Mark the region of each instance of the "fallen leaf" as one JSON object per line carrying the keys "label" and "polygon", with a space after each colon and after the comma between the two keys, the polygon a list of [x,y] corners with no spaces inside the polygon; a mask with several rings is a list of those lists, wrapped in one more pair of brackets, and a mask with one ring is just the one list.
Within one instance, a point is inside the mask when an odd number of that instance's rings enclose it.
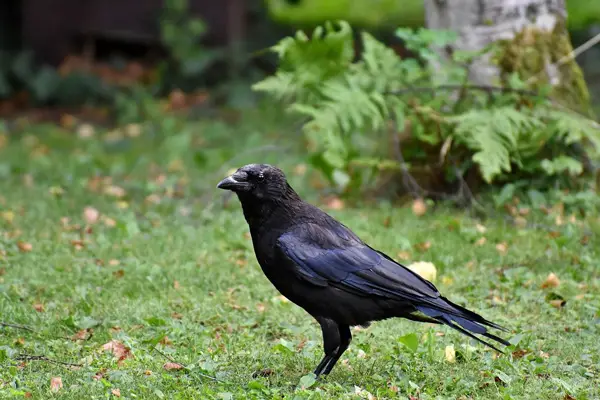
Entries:
{"label": "fallen leaf", "polygon": [[299,164],[295,166],[293,171],[295,175],[299,176],[303,176],[306,172],[307,171],[307,167],[306,164]]}
{"label": "fallen leaf", "polygon": [[114,219],[107,217],[103,217],[103,221],[104,225],[111,228],[116,226],[116,222]]}
{"label": "fallen leaf", "polygon": [[480,238],[474,243],[478,246],[483,246],[487,241],[486,237],[482,237]]}
{"label": "fallen leaf", "polygon": [[95,208],[90,206],[88,206],[84,208],[83,215],[85,221],[89,224],[95,224],[99,219],[100,215],[99,211]]}
{"label": "fallen leaf", "polygon": [[79,125],[77,129],[77,134],[79,138],[84,139],[88,139],[94,136],[95,132],[95,131],[94,127],[90,124],[86,123],[82,123],[84,124]]}
{"label": "fallen leaf", "polygon": [[44,305],[40,303],[37,303],[33,305],[34,309],[38,312],[44,312],[45,310],[45,309]]}
{"label": "fallen leaf", "polygon": [[111,392],[114,396],[118,397],[122,396],[121,395],[120,389],[116,388],[117,389],[112,389]]}
{"label": "fallen leaf", "polygon": [[449,345],[445,347],[445,358],[447,362],[454,363],[456,360],[456,355],[455,350],[453,345]]}
{"label": "fallen leaf", "polygon": [[566,304],[566,300],[562,299],[553,299],[555,300],[550,300],[549,302],[553,307],[557,308],[561,308]]}
{"label": "fallen leaf", "polygon": [[508,244],[505,242],[501,242],[496,245],[496,250],[503,255],[507,253],[508,249]]}
{"label": "fallen leaf", "polygon": [[116,357],[119,363],[126,359],[130,357],[131,355],[130,349],[121,342],[114,339],[107,343],[102,346],[102,350],[109,351]]}
{"label": "fallen leaf", "polygon": [[416,262],[409,265],[406,267],[408,268],[422,277],[430,281],[434,281],[436,279],[437,271],[435,266],[433,263],[420,261],[421,262]]}
{"label": "fallen leaf", "polygon": [[17,244],[18,247],[21,252],[28,252],[32,251],[32,245],[31,243],[19,241]]}
{"label": "fallen leaf", "polygon": [[262,303],[258,303],[256,307],[258,312],[264,312],[266,308],[264,304]]}
{"label": "fallen leaf", "polygon": [[179,320],[183,318],[183,315],[179,313],[175,312],[174,311],[171,315],[172,318],[177,319]]}
{"label": "fallen leaf", "polygon": [[118,279],[119,279],[123,277],[125,273],[124,270],[121,269],[113,272],[113,276]]}
{"label": "fallen leaf", "polygon": [[130,137],[133,138],[140,136],[142,132],[142,126],[139,124],[132,123],[125,126],[125,134]]}
{"label": "fallen leaf", "polygon": [[554,273],[550,273],[543,283],[541,284],[541,288],[554,288],[559,286],[560,285],[560,281],[558,277]]}
{"label": "fallen leaf", "polygon": [[268,368],[253,372],[252,375],[253,378],[262,377],[267,377],[273,375],[273,373],[274,373],[272,369],[271,369]]}
{"label": "fallen leaf", "polygon": [[183,369],[183,366],[177,363],[172,362],[168,362],[163,365],[163,368],[168,371],[173,370],[178,370]]}
{"label": "fallen leaf", "polygon": [[110,259],[108,263],[111,266],[116,266],[120,265],[120,261],[116,259]]}
{"label": "fallen leaf", "polygon": [[400,251],[399,253],[398,251],[397,257],[401,260],[409,260],[411,258],[411,254],[409,252],[405,251]]}
{"label": "fallen leaf", "polygon": [[180,285],[179,281],[175,280],[173,286],[175,290],[179,290],[180,289]]}
{"label": "fallen leaf", "polygon": [[424,252],[431,248],[431,242],[429,241],[425,241],[427,242],[418,243],[413,246],[422,252]]}
{"label": "fallen leaf", "polygon": [[341,210],[345,208],[345,205],[343,201],[339,198],[335,196],[331,196],[325,200],[325,206],[330,209],[337,210]]}
{"label": "fallen leaf", "polygon": [[524,356],[529,353],[529,351],[525,349],[520,349],[513,352],[512,355],[515,359],[519,359],[523,357]]}
{"label": "fallen leaf", "polygon": [[7,210],[9,211],[3,211],[2,214],[2,218],[7,222],[10,224],[13,222],[15,215],[13,211]]}
{"label": "fallen leaf", "polygon": [[55,393],[59,391],[59,390],[63,388],[63,385],[61,377],[52,377],[50,383],[50,387],[51,391]]}
{"label": "fallen leaf", "polygon": [[161,344],[166,346],[171,345],[172,345],[172,341],[167,337],[169,336],[165,336],[158,342]]}
{"label": "fallen leaf", "polygon": [[81,329],[83,330],[79,330],[76,334],[72,336],[72,340],[76,341],[77,340],[85,340],[89,339],[90,336],[91,338],[91,330],[85,329]]}
{"label": "fallen leaf", "polygon": [[487,229],[484,225],[477,223],[476,225],[476,229],[480,234],[486,233]]}
{"label": "fallen leaf", "polygon": [[81,250],[83,249],[85,244],[84,243],[82,240],[71,240],[71,245],[77,250]]}
{"label": "fallen leaf", "polygon": [[514,219],[514,221],[515,225],[520,228],[525,228],[527,225],[527,220],[523,217],[519,216]]}
{"label": "fallen leaf", "polygon": [[150,370],[146,370],[143,372],[145,373],[143,374],[148,376],[152,375],[152,371]]}
{"label": "fallen leaf", "polygon": [[427,206],[423,200],[424,199],[418,198],[413,201],[412,207],[412,211],[414,215],[419,216],[423,216],[427,211]]}
{"label": "fallen leaf", "polygon": [[113,185],[111,185],[104,188],[104,193],[107,195],[119,198],[124,197],[126,194],[126,190],[121,187]]}

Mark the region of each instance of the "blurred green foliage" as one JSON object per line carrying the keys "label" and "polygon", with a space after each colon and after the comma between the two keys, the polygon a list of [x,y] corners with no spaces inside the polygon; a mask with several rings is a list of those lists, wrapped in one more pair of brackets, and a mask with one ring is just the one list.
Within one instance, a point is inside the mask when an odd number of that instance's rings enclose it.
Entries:
{"label": "blurred green foliage", "polygon": [[[424,13],[423,0],[299,0],[295,1],[285,0],[265,0],[271,14],[274,19],[282,23],[304,25],[315,25],[320,24],[327,20],[345,20],[354,25],[374,28],[384,25],[418,27],[424,25]],[[567,4],[569,29],[583,29],[595,22],[600,22],[600,2],[587,0],[568,0]]]}
{"label": "blurred green foliage", "polygon": [[[290,110],[308,118],[304,128],[312,163],[341,191],[360,191],[371,187],[384,172],[406,169],[416,171],[430,168],[437,169],[437,180],[450,183],[475,170],[484,183],[504,183],[535,179],[539,189],[545,190],[559,183],[571,187],[579,182],[574,178],[583,174],[582,160],[591,157],[597,159],[600,148],[600,131],[587,119],[557,108],[548,98],[549,88],[543,88],[536,96],[523,92],[525,85],[515,73],[503,84],[509,89],[491,93],[469,87],[465,65],[482,53],[455,51],[451,60],[442,60],[433,49],[456,40],[456,34],[442,31],[399,29],[396,34],[403,39],[409,49],[418,54],[418,59],[403,59],[368,33],[361,32],[362,51],[360,60],[355,61],[353,31],[348,23],[342,21],[336,26],[330,23],[317,27],[311,37],[299,30],[294,37],[285,38],[272,48],[281,61],[276,74],[256,84],[254,88],[290,103]],[[579,144],[585,144],[586,154],[581,154]],[[445,92],[440,84],[451,87]],[[492,46],[482,52],[495,50]]]}

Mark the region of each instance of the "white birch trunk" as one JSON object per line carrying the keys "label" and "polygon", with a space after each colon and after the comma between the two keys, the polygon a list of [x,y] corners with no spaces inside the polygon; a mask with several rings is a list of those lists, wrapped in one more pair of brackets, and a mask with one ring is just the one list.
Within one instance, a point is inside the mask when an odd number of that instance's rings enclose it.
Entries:
{"label": "white birch trunk", "polygon": [[[453,48],[457,50],[480,50],[489,44],[498,40],[511,40],[526,28],[531,28],[551,34],[560,22],[565,27],[566,13],[565,0],[424,0],[427,28],[451,30],[458,33],[459,37]],[[476,84],[491,84],[495,82],[499,75],[498,67],[492,64],[489,55],[480,58],[473,63],[470,70],[470,77]],[[560,83],[560,70],[548,59],[546,65],[546,75],[554,85]]]}

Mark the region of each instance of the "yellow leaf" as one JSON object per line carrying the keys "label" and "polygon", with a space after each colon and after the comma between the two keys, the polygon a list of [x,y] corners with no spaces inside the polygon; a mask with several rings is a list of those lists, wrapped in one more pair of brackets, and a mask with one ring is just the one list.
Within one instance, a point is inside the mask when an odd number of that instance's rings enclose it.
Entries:
{"label": "yellow leaf", "polygon": [[434,264],[430,262],[425,262],[419,261],[421,262],[416,262],[411,264],[406,268],[408,268],[422,277],[427,280],[432,281],[436,279],[437,274],[437,270]]}
{"label": "yellow leaf", "polygon": [[449,345],[445,347],[445,358],[447,362],[454,363],[456,360],[456,355],[455,350],[453,345]]}

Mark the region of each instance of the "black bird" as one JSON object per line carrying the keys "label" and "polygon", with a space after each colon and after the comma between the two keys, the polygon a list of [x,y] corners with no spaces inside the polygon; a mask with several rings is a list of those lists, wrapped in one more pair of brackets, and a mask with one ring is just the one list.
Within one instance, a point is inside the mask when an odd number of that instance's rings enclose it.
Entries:
{"label": "black bird", "polygon": [[240,200],[245,218],[249,226],[256,257],[264,273],[281,294],[305,310],[317,320],[322,329],[325,355],[314,371],[315,375],[328,374],[351,342],[350,326],[367,325],[372,321],[395,317],[400,317],[415,321],[444,324],[500,352],[495,346],[478,338],[475,333],[509,346],[507,341],[488,332],[485,326],[505,331],[506,329],[457,304],[453,303],[441,295],[434,285],[381,252],[368,246],[348,228],[318,208],[303,201],[288,183],[281,169],[265,164],[248,164],[222,180],[216,188],[234,191]]}

